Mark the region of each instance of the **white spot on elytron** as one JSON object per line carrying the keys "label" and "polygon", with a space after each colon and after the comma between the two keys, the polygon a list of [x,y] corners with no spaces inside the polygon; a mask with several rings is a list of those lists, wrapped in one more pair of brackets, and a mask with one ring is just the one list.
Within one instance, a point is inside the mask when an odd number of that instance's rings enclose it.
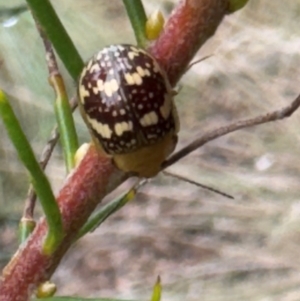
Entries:
{"label": "white spot on elytron", "polygon": [[154,93],[153,92],[149,92],[148,96],[149,94],[149,98],[153,98],[154,97]]}
{"label": "white spot on elytron", "polygon": [[154,125],[158,123],[158,116],[155,111],[151,111],[151,112],[146,114],[139,120],[141,125],[145,127],[148,126]]}
{"label": "white spot on elytron", "polygon": [[147,56],[151,58],[148,53],[144,50],[142,49],[138,49],[134,47],[131,47],[131,49],[132,49],[138,53],[146,54]]}
{"label": "white spot on elytron", "polygon": [[86,110],[86,111],[89,115],[94,114],[92,113],[97,111],[97,107],[93,106],[95,107],[91,107],[87,109]]}
{"label": "white spot on elytron", "polygon": [[104,68],[106,64],[102,61],[101,60],[100,64],[102,68]]}
{"label": "white spot on elytron", "polygon": [[159,137],[155,134],[147,134],[147,138],[150,139]]}
{"label": "white spot on elytron", "polygon": [[108,74],[113,75],[114,74],[114,70],[112,69],[110,69],[108,73]]}
{"label": "white spot on elytron", "polygon": [[111,86],[113,92],[115,92],[119,89],[119,85],[116,79],[112,79],[110,82]]}
{"label": "white spot on elytron", "polygon": [[132,76],[136,85],[141,85],[143,81],[141,77],[138,73],[133,73]]}
{"label": "white spot on elytron", "polygon": [[81,73],[80,80],[81,81],[84,76],[85,76],[87,71],[86,67],[84,67]]}
{"label": "white spot on elytron", "polygon": [[117,98],[118,101],[122,101],[120,100],[122,99],[120,95],[118,95]]}
{"label": "white spot on elytron", "polygon": [[104,87],[104,91],[107,97],[111,97],[113,93],[112,91],[110,82],[105,82]]}
{"label": "white spot on elytron", "polygon": [[96,57],[97,60],[100,61],[102,57],[102,52],[99,52]]}
{"label": "white spot on elytron", "polygon": [[113,93],[117,91],[119,88],[118,81],[117,83],[116,79],[112,79],[111,81],[107,82],[104,83],[104,91],[107,97],[111,97]]}
{"label": "white spot on elytron", "polygon": [[136,88],[135,90],[134,88],[132,91],[132,94],[136,94],[137,92]]}
{"label": "white spot on elytron", "polygon": [[117,123],[116,122],[115,127],[114,129],[117,136],[121,136],[125,131],[132,131],[133,127],[133,123],[130,121],[128,122],[123,122]]}
{"label": "white spot on elytron", "polygon": [[92,89],[94,94],[96,95],[100,92],[99,91],[97,87],[93,87],[93,89]]}
{"label": "white spot on elytron", "polygon": [[102,108],[100,107],[99,106],[98,110],[101,114],[102,112]]}
{"label": "white spot on elytron", "polygon": [[98,63],[95,63],[95,64],[91,66],[90,71],[90,73],[96,72],[100,71],[100,67]]}
{"label": "white spot on elytron", "polygon": [[118,66],[120,66],[122,70],[126,70],[126,66],[122,63],[120,63],[120,65]]}
{"label": "white spot on elytron", "polygon": [[151,74],[149,70],[147,69],[145,69],[144,72],[145,72],[145,76],[150,76]]}
{"label": "white spot on elytron", "polygon": [[91,82],[88,82],[88,88],[91,88],[92,87]]}
{"label": "white spot on elytron", "polygon": [[125,115],[126,113],[125,109],[121,108],[123,109],[120,109],[120,113],[121,115]]}
{"label": "white spot on elytron", "polygon": [[100,122],[95,119],[93,119],[88,116],[87,115],[87,119],[92,128],[102,137],[108,139],[110,139],[112,135],[112,131],[109,127],[108,124],[104,124]]}
{"label": "white spot on elytron", "polygon": [[133,60],[135,56],[139,56],[139,53],[134,51],[130,51],[129,53],[128,51],[128,56],[130,60]]}
{"label": "white spot on elytron", "polygon": [[120,145],[124,145],[126,143],[122,140],[118,143],[120,143]]}
{"label": "white spot on elytron", "polygon": [[84,103],[84,99],[85,97],[89,97],[90,96],[90,92],[87,90],[86,90],[84,85],[80,85],[79,89],[80,99],[82,103]]}
{"label": "white spot on elytron", "polygon": [[156,62],[154,62],[153,71],[157,73],[160,72],[160,68]]}
{"label": "white spot on elytron", "polygon": [[115,117],[117,116],[117,111],[115,109],[112,113],[112,116]]}
{"label": "white spot on elytron", "polygon": [[139,104],[138,107],[139,110],[142,110],[143,108],[143,104]]}
{"label": "white spot on elytron", "polygon": [[110,61],[109,60],[106,64],[107,67],[111,67],[112,65]]}
{"label": "white spot on elytron", "polygon": [[171,108],[172,104],[171,99],[169,95],[166,95],[164,99],[164,103],[160,108],[160,112],[164,119],[167,119],[169,117],[171,110]]}
{"label": "white spot on elytron", "polygon": [[129,73],[125,73],[125,79],[128,85],[134,85],[134,80],[131,74]]}
{"label": "white spot on elytron", "polygon": [[138,73],[141,77],[145,76],[145,74],[144,69],[139,66],[136,68],[136,69]]}
{"label": "white spot on elytron", "polygon": [[109,61],[110,59],[110,58],[107,54],[104,58],[104,61]]}
{"label": "white spot on elytron", "polygon": [[132,139],[131,142],[132,145],[136,144],[137,140],[136,142],[136,139]]}
{"label": "white spot on elytron", "polygon": [[148,62],[144,65],[146,65],[146,67],[150,68],[151,66]]}
{"label": "white spot on elytron", "polygon": [[91,68],[93,64],[93,60],[90,60],[88,63],[87,67],[86,67],[88,71],[89,69],[89,72],[91,72],[90,68]]}
{"label": "white spot on elytron", "polygon": [[120,56],[120,52],[119,51],[115,51],[114,54],[115,57],[119,57]]}
{"label": "white spot on elytron", "polygon": [[97,87],[99,91],[103,91],[104,89],[104,87],[103,80],[99,79],[98,81],[97,79]]}
{"label": "white spot on elytron", "polygon": [[148,97],[146,96],[142,98],[143,101],[147,101],[148,99]]}
{"label": "white spot on elytron", "polygon": [[114,143],[112,142],[110,142],[109,145],[110,147],[114,147]]}

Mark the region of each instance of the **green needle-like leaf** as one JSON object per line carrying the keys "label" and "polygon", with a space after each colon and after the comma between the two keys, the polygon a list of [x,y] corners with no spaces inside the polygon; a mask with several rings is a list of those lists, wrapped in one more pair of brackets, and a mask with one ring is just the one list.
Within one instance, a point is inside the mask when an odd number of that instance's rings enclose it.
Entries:
{"label": "green needle-like leaf", "polygon": [[26,0],[34,16],[42,27],[42,28],[53,45],[60,58],[64,64],[69,73],[76,82],[84,66],[84,63],[73,43],[71,39],[58,17],[51,4],[48,0]]}
{"label": "green needle-like leaf", "polygon": [[36,223],[33,219],[25,218],[23,217],[20,222],[19,227],[19,242],[22,243],[24,242],[33,231],[35,227]]}
{"label": "green needle-like leaf", "polygon": [[247,4],[248,0],[230,0],[229,3],[229,9],[231,13],[232,13],[242,8]]}
{"label": "green needle-like leaf", "polygon": [[[72,297],[52,297],[45,300],[50,301],[134,301],[132,300],[124,300],[116,299],[98,298],[90,298]],[[39,299],[34,299],[31,301],[37,301],[41,299]]]}
{"label": "green needle-like leaf", "polygon": [[145,28],[147,19],[145,11],[141,0],[123,0],[123,2],[127,12],[129,18],[136,37],[137,43],[140,47],[145,47],[147,43],[146,31]]}
{"label": "green needle-like leaf", "polygon": [[161,299],[161,292],[162,288],[161,287],[161,283],[160,276],[158,276],[157,280],[154,286],[152,296],[151,301],[160,301]]}
{"label": "green needle-like leaf", "polygon": [[63,146],[64,156],[68,172],[70,172],[74,168],[75,164],[75,154],[78,148],[78,140],[71,109],[68,97],[65,88],[64,83],[60,75],[54,75],[50,80],[57,96],[54,104],[56,117],[59,129],[60,136],[60,140]]}
{"label": "green needle-like leaf", "polygon": [[32,184],[39,198],[47,220],[49,229],[44,246],[45,253],[52,253],[61,241],[63,237],[63,230],[61,216],[60,212],[48,180],[35,157],[32,149],[15,115],[6,96],[2,90],[0,90],[0,114],[9,136],[22,162],[29,172]]}
{"label": "green needle-like leaf", "polygon": [[92,232],[110,216],[115,212],[122,208],[125,205],[133,199],[136,195],[137,191],[140,187],[146,183],[146,181],[142,181],[135,185],[129,190],[128,191],[106,205],[99,209],[99,211],[92,215],[92,216],[81,229],[77,237],[78,240],[80,238],[89,232]]}

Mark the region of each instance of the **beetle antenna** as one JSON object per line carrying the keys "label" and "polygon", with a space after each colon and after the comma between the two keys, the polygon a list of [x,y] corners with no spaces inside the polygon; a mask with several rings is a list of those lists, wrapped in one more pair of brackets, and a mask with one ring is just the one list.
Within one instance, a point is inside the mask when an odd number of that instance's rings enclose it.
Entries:
{"label": "beetle antenna", "polygon": [[234,199],[234,197],[226,193],[214,188],[203,184],[190,179],[184,176],[176,174],[172,172],[168,171],[162,171],[165,175],[170,176],[177,179],[181,180],[194,185],[210,191],[218,194],[230,199]]}
{"label": "beetle antenna", "polygon": [[195,61],[188,65],[188,66],[185,71],[185,73],[188,71],[195,65],[213,56],[215,54],[209,54],[211,55],[207,55]]}

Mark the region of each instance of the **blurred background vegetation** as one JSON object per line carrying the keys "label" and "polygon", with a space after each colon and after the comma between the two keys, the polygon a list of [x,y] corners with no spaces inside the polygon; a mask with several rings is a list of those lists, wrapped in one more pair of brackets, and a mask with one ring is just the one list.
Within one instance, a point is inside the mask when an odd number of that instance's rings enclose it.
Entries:
{"label": "blurred background vegetation", "polygon": [[[208,144],[170,168],[174,172],[215,187],[234,195],[235,199],[231,200],[161,174],[144,188],[134,202],[110,219],[95,232],[82,239],[69,252],[53,277],[59,288],[59,294],[146,299],[158,274],[162,277],[164,291],[163,300],[207,301],[212,300],[276,300],[285,301],[300,300],[300,229],[300,204],[299,111],[291,118],[233,133]],[[299,28],[300,0],[250,0],[248,5],[241,11],[226,17],[216,34],[198,53],[197,59],[209,54],[213,56],[190,69],[180,83],[180,92],[176,99],[181,120],[180,145],[184,145],[205,131],[232,121],[280,108],[293,100],[300,91],[300,35]],[[53,92],[48,83],[43,48],[30,14],[26,11],[14,18],[1,11],[24,4],[21,0],[0,0],[0,87],[8,93],[21,123],[37,155],[41,152],[55,121],[52,108]],[[116,43],[134,43],[134,38],[121,1],[61,0],[52,3],[85,60],[104,45]],[[27,173],[19,162],[0,121],[0,266],[4,266],[17,246],[16,231],[28,185]],[[65,174],[60,147],[57,148],[46,170],[56,193],[63,184]],[[144,0],[148,14],[159,7],[167,16],[177,1]],[[89,136],[79,115],[75,113],[76,123],[81,142],[89,141]],[[70,96],[74,95],[76,85],[62,68]],[[119,191],[123,191],[129,184],[124,184]]]}

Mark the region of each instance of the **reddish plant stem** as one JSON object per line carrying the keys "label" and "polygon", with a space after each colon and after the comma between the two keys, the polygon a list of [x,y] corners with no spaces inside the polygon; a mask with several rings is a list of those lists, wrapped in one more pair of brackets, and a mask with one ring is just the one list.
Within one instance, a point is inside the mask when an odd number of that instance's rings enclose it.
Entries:
{"label": "reddish plant stem", "polygon": [[166,72],[172,86],[175,86],[179,79],[184,73],[193,57],[202,45],[213,35],[224,16],[224,15],[228,13],[229,1],[227,0],[183,0],[178,5],[166,23],[164,30],[160,36],[149,48],[149,50]]}
{"label": "reddish plant stem", "polygon": [[69,177],[57,198],[63,219],[63,224],[66,235],[61,245],[55,253],[49,256],[42,253],[42,245],[47,232],[47,226],[44,218],[37,225],[34,231],[24,245],[22,245],[11,261],[6,267],[3,272],[3,278],[0,283],[0,301],[27,301],[31,294],[38,284],[49,279],[59,263],[61,259],[72,243],[76,235],[101,199],[112,189],[120,184],[125,178],[124,174],[116,170],[109,159],[98,154],[92,145],[87,154],[78,167]]}
{"label": "reddish plant stem", "polygon": [[[41,220],[30,237],[20,248],[14,257],[4,270],[0,283],[0,301],[27,301],[35,288],[42,282],[49,279],[65,253],[71,245],[75,235],[90,215],[96,206],[107,193],[118,186],[126,177],[115,169],[110,159],[99,156],[92,146],[79,166],[68,178],[57,198],[62,215],[64,228],[66,235],[59,249],[52,256],[45,256],[42,252],[42,243],[47,231],[45,220]],[[228,0],[182,0],[175,9],[159,39],[151,45],[150,50],[166,71],[172,85],[175,85],[185,71],[187,66],[200,46],[213,34],[227,12]]]}

